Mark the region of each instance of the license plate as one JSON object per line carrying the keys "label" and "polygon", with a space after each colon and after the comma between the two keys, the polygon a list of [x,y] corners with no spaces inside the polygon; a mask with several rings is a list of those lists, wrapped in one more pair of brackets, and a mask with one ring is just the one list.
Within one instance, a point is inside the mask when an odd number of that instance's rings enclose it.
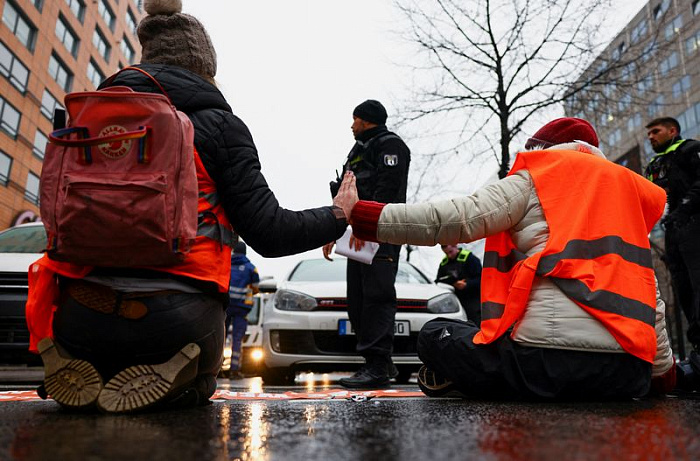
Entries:
{"label": "license plate", "polygon": [[[405,320],[397,320],[394,324],[394,336],[410,336],[410,322]],[[356,335],[349,320],[339,320],[338,329],[339,335]]]}

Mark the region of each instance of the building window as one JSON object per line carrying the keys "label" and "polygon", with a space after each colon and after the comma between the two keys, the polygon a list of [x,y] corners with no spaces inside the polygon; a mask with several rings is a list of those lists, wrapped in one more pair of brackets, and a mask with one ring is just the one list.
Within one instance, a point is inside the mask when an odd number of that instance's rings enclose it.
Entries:
{"label": "building window", "polygon": [[25,199],[33,203],[38,205],[39,201],[39,177],[31,172],[28,172],[25,191]]}
{"label": "building window", "polygon": [[640,94],[642,94],[649,90],[653,88],[653,74],[649,74],[644,77],[644,78],[640,79],[637,85]]}
{"label": "building window", "polygon": [[0,97],[0,129],[14,138],[17,136],[21,115],[20,117],[20,112],[7,102],[4,98]]}
{"label": "building window", "polygon": [[661,61],[659,68],[661,75],[665,75],[669,71],[677,66],[679,62],[678,57],[678,52],[674,52]]}
{"label": "building window", "polygon": [[42,98],[41,113],[50,120],[53,120],[54,112],[57,108],[62,108],[57,99],[45,88]]}
{"label": "building window", "polygon": [[619,128],[617,129],[611,133],[608,144],[611,148],[619,143],[622,138],[622,134],[620,129]]}
{"label": "building window", "polygon": [[631,36],[631,42],[636,43],[640,40],[647,34],[648,28],[647,21],[645,17],[632,29]]}
{"label": "building window", "polygon": [[694,107],[691,107],[678,116],[677,119],[681,127],[681,133],[686,137],[692,134],[694,137],[697,126],[697,120]]}
{"label": "building window", "polygon": [[7,26],[24,46],[31,51],[33,51],[36,38],[37,30],[25,16],[21,12],[21,10],[8,0],[5,4],[3,12],[3,21]]}
{"label": "building window", "polygon": [[111,8],[107,5],[105,0],[99,0],[98,6],[98,10],[99,14],[103,19],[110,29],[113,31],[115,22],[115,16]]}
{"label": "building window", "polygon": [[655,114],[657,114],[660,110],[664,103],[664,95],[660,95],[656,98],[652,102],[648,107],[647,111],[650,118],[654,118]]}
{"label": "building window", "polygon": [[0,150],[0,184],[5,186],[8,184],[12,165],[12,158]]}
{"label": "building window", "polygon": [[635,62],[630,62],[623,68],[622,75],[622,80],[626,80],[633,76],[637,74],[637,67]]}
{"label": "building window", "polygon": [[130,8],[127,8],[126,19],[126,24],[127,28],[131,30],[134,35],[136,35],[137,27],[137,22]]}
{"label": "building window", "polygon": [[105,80],[105,77],[99,69],[96,63],[91,59],[88,64],[87,71],[87,75],[89,79],[93,84],[95,88],[99,87],[100,83]]}
{"label": "building window", "polygon": [[625,47],[625,43],[623,42],[615,48],[612,53],[612,57],[613,61],[619,61],[623,54],[626,49]]}
{"label": "building window", "polygon": [[129,43],[125,35],[120,44],[120,48],[123,54],[127,60],[129,64],[133,64],[135,56],[135,51]]}
{"label": "building window", "polygon": [[33,147],[33,153],[42,160],[45,155],[46,145],[47,147],[48,140],[47,136],[42,133],[41,131],[37,130],[35,136]]}
{"label": "building window", "polygon": [[109,59],[111,50],[111,46],[109,45],[107,40],[97,27],[94,32],[93,37],[92,43],[99,52],[100,55],[104,58],[105,62],[109,62]]}
{"label": "building window", "polygon": [[49,67],[48,69],[49,73],[56,82],[64,91],[69,92],[72,85],[73,75],[65,64],[53,53],[52,54],[49,59]]}
{"label": "building window", "polygon": [[699,32],[694,35],[690,37],[686,40],[686,51],[687,55],[690,55],[694,53],[700,46],[700,32]]}
{"label": "building window", "polygon": [[36,9],[41,12],[43,9],[44,0],[34,0],[34,2],[33,2]]}
{"label": "building window", "polygon": [[700,0],[694,0],[692,6],[692,10],[694,15],[696,15],[700,14]]}
{"label": "building window", "polygon": [[77,56],[78,49],[79,45],[79,40],[76,34],[71,30],[66,21],[60,14],[56,23],[55,34],[58,39],[63,43],[66,48],[74,57]]}
{"label": "building window", "polygon": [[85,6],[82,0],[64,0],[77,19],[82,23],[84,19]]}
{"label": "building window", "polygon": [[635,113],[634,115],[628,118],[628,131],[631,132],[635,131],[640,128],[642,123],[641,114],[639,113]]}
{"label": "building window", "polygon": [[631,104],[631,95],[629,94],[624,94],[626,95],[622,96],[618,102],[618,111],[620,112],[624,112],[629,109],[629,108]]}
{"label": "building window", "polygon": [[671,0],[662,0],[659,5],[656,6],[653,10],[653,17],[656,21],[660,20],[669,8],[670,6]]}
{"label": "building window", "polygon": [[4,43],[0,41],[0,73],[11,82],[10,83],[23,93],[26,91],[29,73],[29,71],[25,65],[6,47]]}
{"label": "building window", "polygon": [[679,33],[682,26],[682,16],[678,15],[670,22],[666,25],[665,30],[665,36],[666,40],[672,39],[676,33]]}
{"label": "building window", "polygon": [[686,76],[681,77],[677,82],[673,84],[672,88],[673,98],[678,98],[684,93],[690,91],[691,81],[691,77],[688,75],[684,75]]}

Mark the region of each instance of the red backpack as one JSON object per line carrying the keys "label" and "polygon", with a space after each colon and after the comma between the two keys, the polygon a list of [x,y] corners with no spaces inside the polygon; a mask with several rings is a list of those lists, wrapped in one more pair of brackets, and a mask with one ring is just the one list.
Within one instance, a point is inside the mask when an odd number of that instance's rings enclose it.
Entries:
{"label": "red backpack", "polygon": [[160,84],[143,69],[129,67],[110,77],[109,82],[126,69],[146,74],[164,94],[135,92],[128,87],[111,87],[99,91],[70,93],[64,99],[69,118],[68,127],[51,132],[43,166],[40,185],[40,210],[49,240],[47,251],[51,259],[85,265],[122,267],[176,264],[184,259],[196,237],[198,188],[194,158],[194,129],[188,117],[174,107]]}

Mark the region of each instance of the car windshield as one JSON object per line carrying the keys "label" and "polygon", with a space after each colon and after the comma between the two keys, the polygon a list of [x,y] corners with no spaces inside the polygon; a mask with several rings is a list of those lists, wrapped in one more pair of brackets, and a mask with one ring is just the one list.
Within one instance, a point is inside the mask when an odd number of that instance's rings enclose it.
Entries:
{"label": "car windshield", "polygon": [[22,226],[8,229],[0,234],[0,253],[41,253],[45,250],[47,243],[46,233],[43,226]]}
{"label": "car windshield", "polygon": [[[307,260],[300,262],[289,276],[289,281],[300,282],[311,282],[315,281],[332,282],[344,282],[346,279],[346,259],[338,259],[331,261],[321,259]],[[400,260],[396,280],[397,283],[407,283],[430,284],[430,280],[425,277],[420,271],[410,264]]]}

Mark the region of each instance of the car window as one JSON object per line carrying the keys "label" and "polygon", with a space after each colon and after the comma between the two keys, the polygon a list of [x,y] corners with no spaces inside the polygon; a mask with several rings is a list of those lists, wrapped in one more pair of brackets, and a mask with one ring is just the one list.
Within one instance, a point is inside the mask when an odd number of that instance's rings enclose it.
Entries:
{"label": "car window", "polygon": [[28,226],[24,227],[17,227],[8,229],[0,234],[0,253],[41,253],[45,250],[47,243],[46,233],[43,226]]}
{"label": "car window", "polygon": [[[346,259],[339,258],[332,261],[327,261],[322,259],[308,260],[303,261],[298,264],[289,277],[289,281],[302,282],[316,281],[335,282],[342,282],[346,280]],[[407,283],[430,284],[430,280],[411,264],[400,261],[396,279],[396,283]]]}

